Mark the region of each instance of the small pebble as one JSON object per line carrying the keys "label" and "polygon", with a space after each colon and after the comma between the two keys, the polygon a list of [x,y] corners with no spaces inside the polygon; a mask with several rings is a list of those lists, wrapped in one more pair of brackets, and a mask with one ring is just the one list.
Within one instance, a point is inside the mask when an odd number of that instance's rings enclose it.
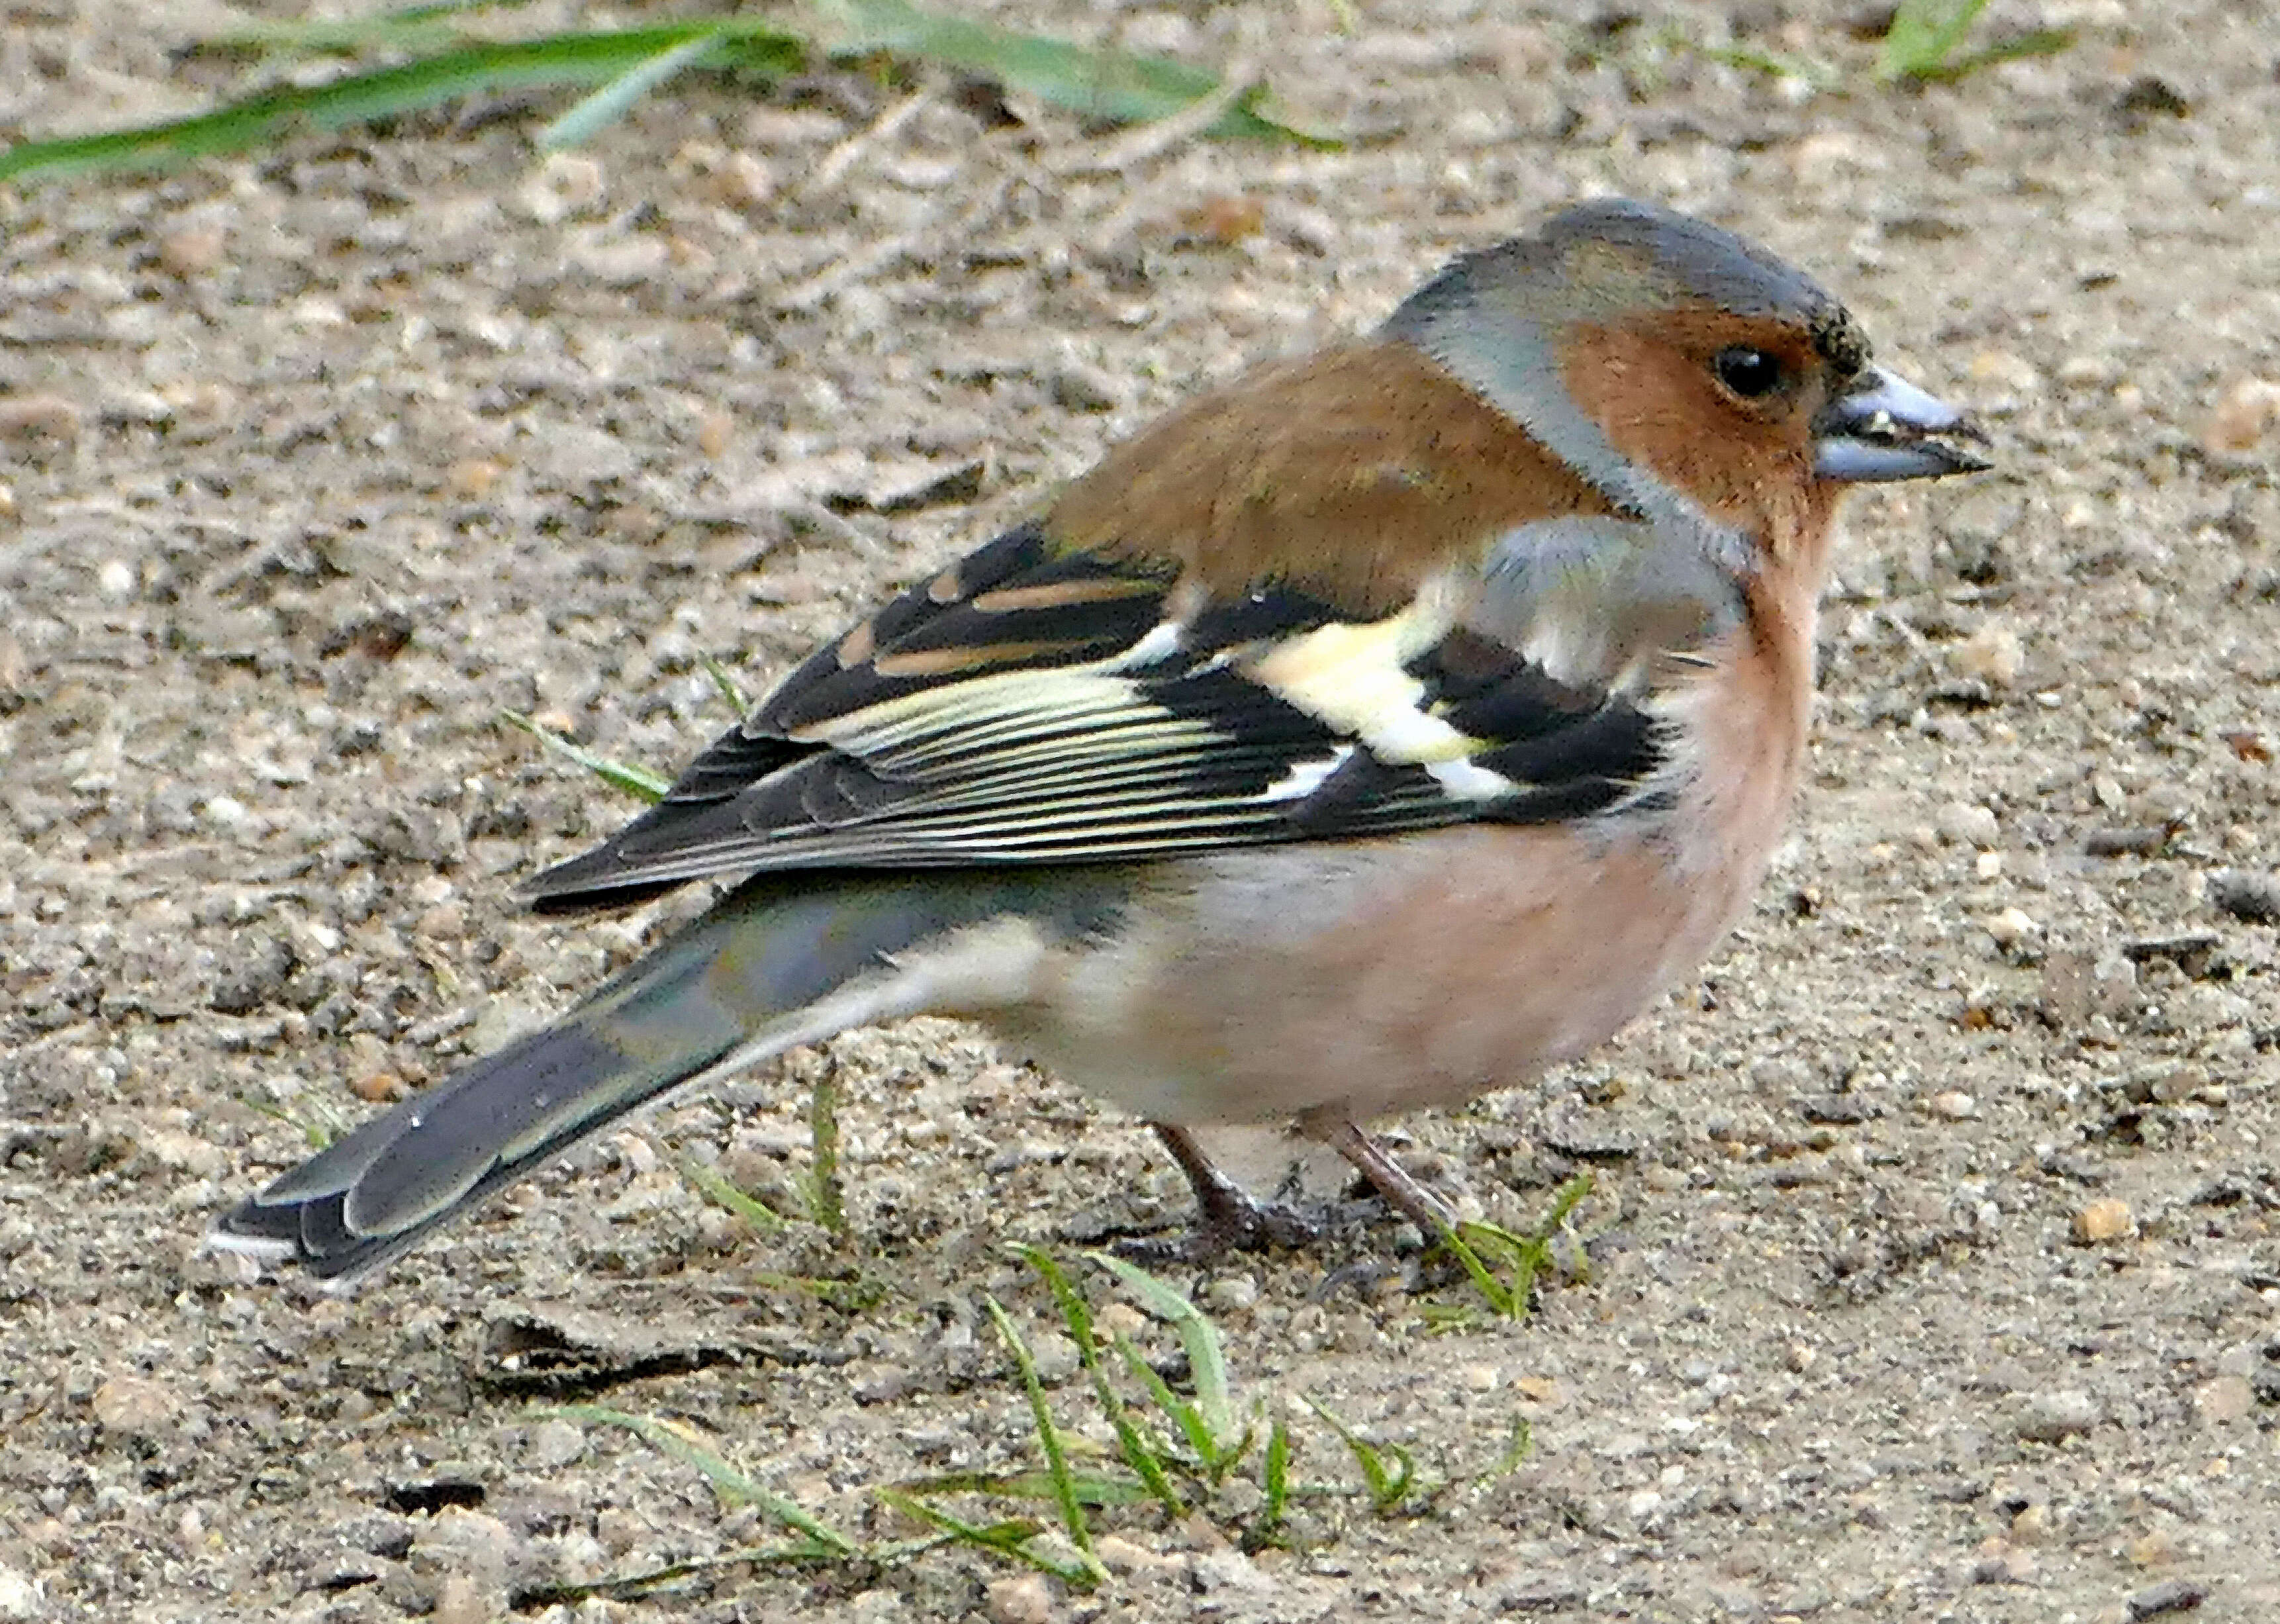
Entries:
{"label": "small pebble", "polygon": [[697,447],[706,458],[717,460],[729,450],[734,443],[735,418],[727,409],[716,405],[706,407],[700,415],[696,433]]}
{"label": "small pebble", "polygon": [[2108,1197],[2091,1201],[2076,1211],[2072,1217],[2072,1229],[2076,1239],[2085,1244],[2102,1244],[2127,1238],[2135,1233],[2134,1217],[2128,1204],[2119,1199]]}
{"label": "small pebble", "polygon": [[1252,1308],[1259,1299],[1259,1289],[1257,1280],[1249,1274],[1220,1277],[1213,1281],[1205,1290],[1206,1300],[1214,1310],[1241,1313]]}
{"label": "small pebble", "polygon": [[749,151],[728,151],[712,143],[693,142],[684,144],[675,156],[674,170],[694,181],[696,191],[712,202],[739,211],[759,208],[772,200],[779,188],[774,172],[766,163]]}
{"label": "small pebble", "polygon": [[614,1556],[621,1556],[647,1537],[650,1532],[647,1523],[635,1512],[622,1506],[606,1506],[595,1515],[594,1534],[604,1548]]}
{"label": "small pebble", "polygon": [[1947,660],[1958,676],[1982,681],[1995,689],[2008,689],[2018,684],[2024,665],[2023,645],[2018,633],[2008,622],[1999,619],[1988,621],[1974,634],[1950,650]]}
{"label": "small pebble", "polygon": [[1789,159],[1793,173],[1801,185],[1817,189],[1845,183],[1863,173],[1874,173],[1887,168],[1891,160],[1879,146],[1850,131],[1824,129],[1794,143]]}
{"label": "small pebble", "polygon": [[2021,1412],[2015,1427],[2019,1437],[2030,1442],[2055,1443],[2091,1431],[2100,1418],[2099,1407],[2090,1395],[2078,1389],[2060,1389],[2036,1395]]}
{"label": "small pebble", "polygon": [[1096,1539],[1095,1552],[1103,1564],[1113,1573],[1146,1573],[1164,1572],[1185,1567],[1184,1558],[1152,1550],[1120,1535],[1107,1533]]}
{"label": "small pebble", "polygon": [[2280,424],[2280,381],[2248,377],[2233,382],[2212,410],[2204,429],[2203,443],[2211,454],[2240,454],[2253,451],[2276,424]]}
{"label": "small pebble", "polygon": [[229,1169],[229,1156],[219,1146],[199,1135],[151,1126],[143,1129],[136,1135],[141,1147],[158,1164],[201,1178],[218,1178]]}
{"label": "small pebble", "polygon": [[2140,1567],[2165,1566],[2176,1561],[2178,1554],[2175,1539],[2166,1529],[2156,1528],[2130,1542],[2123,1552],[2132,1564]]}
{"label": "small pebble", "polygon": [[349,1082],[350,1091],[361,1100],[374,1104],[388,1103],[402,1097],[406,1089],[402,1079],[393,1073],[382,1070],[360,1074]]}
{"label": "small pebble", "polygon": [[341,301],[316,294],[309,294],[295,302],[287,313],[295,325],[304,328],[315,330],[345,327],[351,319]]}
{"label": "small pebble", "polygon": [[454,942],[466,935],[466,916],[465,908],[457,903],[435,905],[422,912],[415,924],[415,932],[420,936],[432,942]]}
{"label": "small pebble", "polygon": [[1970,1571],[1973,1582],[1979,1584],[2021,1584],[2028,1582],[2033,1577],[2036,1563],[2033,1552],[2013,1548],[2001,1541],[1996,1541],[1977,1558]]}
{"label": "small pebble", "polygon": [[2268,873],[2229,869],[2217,871],[2207,878],[2207,895],[2211,904],[2222,912],[2244,922],[2263,924],[2280,922],[2280,877]]}
{"label": "small pebble", "polygon": [[2237,1374],[2218,1376],[2200,1385],[2194,1392],[2194,1408],[2204,1421],[2221,1424],[2242,1420],[2253,1412],[2257,1402],[2254,1387],[2247,1377]]}
{"label": "small pebble", "polygon": [[484,1587],[467,1574],[455,1573],[444,1576],[436,1589],[433,1608],[429,1616],[434,1624],[489,1624],[496,1615],[491,1599],[484,1593]]}
{"label": "small pebble", "polygon": [[0,1562],[0,1620],[13,1624],[19,1620],[34,1620],[41,1616],[42,1609],[42,1598],[32,1580],[17,1567]]}
{"label": "small pebble", "polygon": [[471,502],[483,500],[506,470],[505,465],[495,458],[481,457],[469,457],[455,460],[445,472],[444,483],[447,492],[457,499]]}
{"label": "small pebble", "polygon": [[103,1382],[93,1393],[90,1405],[96,1420],[107,1429],[127,1434],[148,1435],[173,1421],[180,1412],[181,1404],[173,1392],[158,1382],[141,1376],[119,1376]]}
{"label": "small pebble", "polygon": [[76,442],[81,431],[83,415],[77,404],[58,396],[33,394],[0,398],[0,442],[27,442],[44,439],[63,443]]}
{"label": "small pebble", "polygon": [[1051,1596],[1043,1575],[1032,1573],[995,1581],[987,1587],[987,1613],[995,1624],[1050,1624],[1053,1612]]}
{"label": "small pebble", "polygon": [[1145,1330],[1150,1322],[1142,1312],[1129,1305],[1121,1302],[1112,1302],[1104,1305],[1095,1316],[1096,1326],[1105,1333],[1135,1338]]}
{"label": "small pebble", "polygon": [[1996,813],[1983,805],[1957,801],[1943,807],[1937,815],[1935,827],[1938,837],[1946,843],[1989,849],[1999,843],[1999,825]]}
{"label": "small pebble", "polygon": [[1229,1590],[1258,1590],[1273,1588],[1270,1581],[1263,1574],[1251,1559],[1234,1548],[1225,1548],[1199,1554],[1193,1561],[1194,1582],[1198,1589],[1206,1594]]}
{"label": "small pebble", "polygon": [[172,275],[186,280],[212,272],[222,264],[227,240],[224,230],[215,224],[181,226],[162,236],[158,248],[158,263]]}
{"label": "small pebble", "polygon": [[1037,1332],[1029,1340],[1032,1360],[1039,1380],[1047,1386],[1057,1386],[1074,1378],[1082,1367],[1081,1354],[1074,1341],[1065,1335],[1049,1330]]}
{"label": "small pebble", "polygon": [[2039,373],[2030,361],[2012,351],[1994,349],[1979,352],[1969,363],[1969,374],[1975,382],[1994,386],[2018,393],[2032,392],[2039,385]]}
{"label": "small pebble", "polygon": [[532,1430],[527,1446],[528,1465],[541,1471],[557,1470],[574,1463],[583,1454],[586,1442],[582,1429],[566,1420],[556,1418],[543,1421]]}
{"label": "small pebble", "polygon": [[2022,910],[2014,906],[2006,908],[1987,920],[1985,927],[1998,947],[2007,951],[2016,947],[2034,935],[2037,927],[2034,920]]}
{"label": "small pebble", "polygon": [[1071,358],[1061,361],[1049,374],[1049,389],[1055,404],[1071,411],[1096,413],[1113,412],[1125,404],[1121,384],[1103,371]]}
{"label": "small pebble", "polygon": [[2074,951],[2052,952],[2044,963],[2040,1001],[2045,1016],[2061,1026],[2076,1026],[2094,1015],[2114,1016],[2128,1012],[2138,1003],[2139,988],[2138,967],[2120,951],[2110,950],[2100,955]]}
{"label": "small pebble", "polygon": [[1959,1090],[1947,1090],[1933,1094],[1926,1101],[1926,1107],[1936,1115],[1960,1121],[1973,1117],[1976,1112],[1976,1101],[1971,1095]]}
{"label": "small pebble", "polygon": [[2124,856],[2159,856],[2179,831],[2175,826],[2158,824],[2104,828],[2092,831],[2084,842],[2087,855],[2107,858]]}
{"label": "small pebble", "polygon": [[2165,1581],[2136,1592],[2129,1597],[2126,1605],[2131,1620],[2142,1620],[2169,1613],[2192,1611],[2199,1608],[2207,1595],[2207,1588],[2194,1581],[2180,1578]]}
{"label": "small pebble", "polygon": [[555,225],[569,216],[594,209],[603,202],[606,189],[603,166],[589,155],[558,151],[549,156],[528,178],[518,194],[518,201],[527,216],[541,225]]}

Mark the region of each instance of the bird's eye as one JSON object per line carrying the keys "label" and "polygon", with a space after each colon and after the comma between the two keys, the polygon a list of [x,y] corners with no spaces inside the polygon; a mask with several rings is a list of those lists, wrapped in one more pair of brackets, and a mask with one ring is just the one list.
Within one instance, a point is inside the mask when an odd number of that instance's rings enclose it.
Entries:
{"label": "bird's eye", "polygon": [[1747,399],[1760,398],[1775,391],[1783,383],[1783,369],[1780,360],[1762,350],[1745,346],[1733,346],[1722,350],[1714,358],[1713,367],[1721,382],[1736,396]]}

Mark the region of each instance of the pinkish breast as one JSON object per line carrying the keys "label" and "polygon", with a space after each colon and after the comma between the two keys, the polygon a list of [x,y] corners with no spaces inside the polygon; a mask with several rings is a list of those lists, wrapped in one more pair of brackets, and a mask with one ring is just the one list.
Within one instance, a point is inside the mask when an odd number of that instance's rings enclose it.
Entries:
{"label": "pinkish breast", "polygon": [[1067,958],[1031,1008],[1001,1024],[1075,1083],[1151,1118],[1183,1122],[1272,1120],[1323,1109],[1364,1118],[1423,1105],[1453,1104],[1523,1081],[1600,1044],[1706,958],[1746,907],[1781,834],[1804,753],[1808,687],[1784,682],[1768,662],[1743,658],[1706,673],[1677,704],[1684,770],[1666,808],[1568,826],[1470,826],[1365,843],[1252,849],[1167,866],[1125,938]]}

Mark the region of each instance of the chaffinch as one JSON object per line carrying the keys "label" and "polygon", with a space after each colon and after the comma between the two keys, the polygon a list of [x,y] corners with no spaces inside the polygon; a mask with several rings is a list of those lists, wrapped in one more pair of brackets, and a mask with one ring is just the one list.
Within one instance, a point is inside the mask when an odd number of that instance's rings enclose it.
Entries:
{"label": "chaffinch", "polygon": [[1341,1151],[1395,1209],[1430,1226],[1446,1207],[1364,1134],[1375,1115],[1467,1100],[1585,1054],[1706,958],[1747,903],[1780,833],[1806,752],[1816,610],[1837,505],[1850,483],[1943,476],[1984,466],[1963,416],[1879,366],[1849,312],[1805,275],[1748,241],[1664,208],[1611,199],[1569,206],[1521,237],[1454,260],[1368,337],[1258,368],[1160,419],[1017,527],[910,589],[807,660],[613,839],[529,883],[546,909],[623,905],[701,878],[744,876],[704,915],[567,1014],[346,1135],[226,1215],[215,1241],[344,1281],[392,1259],[457,1214],[643,1104],[850,1028],[928,1012],[972,1018],[1156,1127],[1199,1196],[1201,1247],[1287,1238],[1293,1228],[1205,1158],[1188,1125],[1283,1120]]}

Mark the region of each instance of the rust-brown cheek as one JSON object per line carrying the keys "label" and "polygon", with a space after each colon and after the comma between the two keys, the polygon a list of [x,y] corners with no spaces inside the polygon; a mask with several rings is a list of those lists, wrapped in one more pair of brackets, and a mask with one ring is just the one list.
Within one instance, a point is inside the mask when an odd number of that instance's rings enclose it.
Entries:
{"label": "rust-brown cheek", "polygon": [[1696,357],[1736,343],[1785,353],[1796,349],[1796,336],[1784,328],[1748,323],[1718,312],[1715,327],[1681,313],[1669,319],[1664,330],[1582,324],[1569,330],[1556,356],[1564,384],[1580,411],[1602,428],[1617,451],[1691,498],[1714,518],[1751,536],[1778,559],[1799,558],[1818,549],[1833,513],[1833,495],[1812,476],[1812,449],[1804,415],[1794,408],[1765,418],[1748,413],[1727,399]]}

